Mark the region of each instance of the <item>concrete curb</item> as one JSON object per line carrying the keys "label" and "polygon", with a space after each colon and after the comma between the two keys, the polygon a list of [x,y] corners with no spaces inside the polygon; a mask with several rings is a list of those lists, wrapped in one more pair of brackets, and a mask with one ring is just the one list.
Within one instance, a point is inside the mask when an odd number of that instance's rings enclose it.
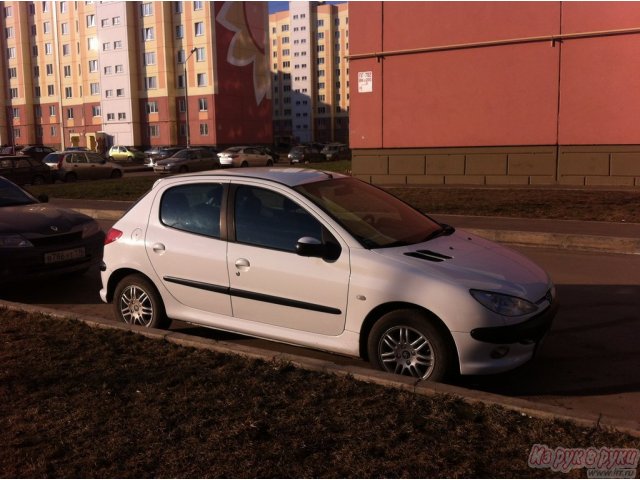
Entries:
{"label": "concrete curb", "polygon": [[583,412],[577,413],[573,410],[523,399],[503,396],[435,382],[416,380],[356,366],[341,366],[329,361],[308,358],[297,355],[273,352],[244,345],[240,346],[221,341],[191,336],[187,334],[128,325],[92,316],[85,316],[81,318],[75,313],[0,300],[0,306],[12,310],[46,314],[56,318],[65,318],[78,320],[93,328],[111,329],[132,332],[153,339],[167,342],[186,347],[201,349],[227,354],[240,355],[248,358],[287,363],[306,370],[345,376],[350,376],[356,380],[411,392],[424,396],[447,395],[460,398],[470,403],[499,406],[534,418],[569,421],[584,427],[611,429],[640,438],[640,427],[636,422],[623,419],[603,416],[595,413]]}
{"label": "concrete curb", "polygon": [[[555,233],[501,230],[496,230],[468,228],[462,228],[466,231],[495,242],[506,244],[522,246],[532,246],[565,249],[570,249],[576,251],[640,255],[640,239],[594,235],[586,235]],[[120,210],[92,209],[74,208],[79,212],[98,220],[117,221],[125,212]]]}

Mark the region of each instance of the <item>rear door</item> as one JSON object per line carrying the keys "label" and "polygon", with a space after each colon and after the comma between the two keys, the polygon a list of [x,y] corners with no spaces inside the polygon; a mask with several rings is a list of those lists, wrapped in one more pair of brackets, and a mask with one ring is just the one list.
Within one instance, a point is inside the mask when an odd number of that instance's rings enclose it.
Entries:
{"label": "rear door", "polygon": [[164,286],[176,300],[186,306],[203,311],[231,316],[231,309],[226,254],[227,242],[221,239],[221,206],[224,201],[225,184],[214,182],[195,182],[162,189],[157,193],[150,215],[145,240],[145,246],[148,257],[157,275]]}

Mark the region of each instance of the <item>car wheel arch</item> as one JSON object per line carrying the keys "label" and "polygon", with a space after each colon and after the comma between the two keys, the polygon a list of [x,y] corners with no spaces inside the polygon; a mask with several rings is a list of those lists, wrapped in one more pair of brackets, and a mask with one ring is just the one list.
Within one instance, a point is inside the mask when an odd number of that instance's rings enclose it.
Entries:
{"label": "car wheel arch", "polygon": [[133,275],[138,275],[142,277],[152,284],[157,290],[159,289],[155,286],[155,282],[148,276],[142,272],[138,270],[129,268],[121,268],[121,269],[114,271],[109,277],[107,288],[107,301],[112,302],[114,297],[115,289],[122,279],[128,276]]}
{"label": "car wheel arch", "polygon": [[360,356],[363,360],[370,361],[368,353],[368,340],[375,324],[385,315],[391,312],[401,310],[415,310],[425,315],[433,326],[438,329],[448,343],[455,355],[455,360],[459,366],[459,355],[456,344],[450,331],[439,317],[429,310],[422,306],[405,302],[391,302],[379,305],[369,312],[363,322],[360,330],[359,343],[359,348]]}

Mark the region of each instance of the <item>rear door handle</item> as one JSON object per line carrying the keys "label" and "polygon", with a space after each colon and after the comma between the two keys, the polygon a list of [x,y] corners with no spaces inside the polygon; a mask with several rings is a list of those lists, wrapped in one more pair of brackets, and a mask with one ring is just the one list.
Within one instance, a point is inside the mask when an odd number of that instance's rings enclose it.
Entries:
{"label": "rear door handle", "polygon": [[250,263],[247,259],[243,258],[240,258],[236,260],[235,265],[237,270],[244,272],[248,271],[250,268]]}

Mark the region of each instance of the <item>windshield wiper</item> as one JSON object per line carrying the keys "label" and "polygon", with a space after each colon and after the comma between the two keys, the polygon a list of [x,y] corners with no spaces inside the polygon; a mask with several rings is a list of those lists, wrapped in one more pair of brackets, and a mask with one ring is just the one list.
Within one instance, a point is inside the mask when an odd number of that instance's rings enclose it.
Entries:
{"label": "windshield wiper", "polygon": [[448,236],[454,233],[455,232],[455,228],[449,225],[445,224],[441,224],[441,228],[437,230],[436,230],[427,236],[422,242],[426,242],[441,236]]}

